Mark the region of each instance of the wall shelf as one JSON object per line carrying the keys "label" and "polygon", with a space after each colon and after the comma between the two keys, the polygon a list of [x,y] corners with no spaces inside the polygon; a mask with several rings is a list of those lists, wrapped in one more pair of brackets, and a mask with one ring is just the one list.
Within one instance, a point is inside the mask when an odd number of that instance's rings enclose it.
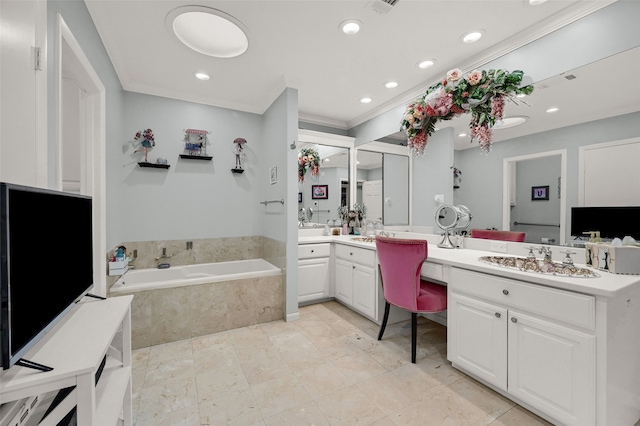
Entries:
{"label": "wall shelf", "polygon": [[192,155],[184,154],[180,154],[180,158],[187,159],[203,160],[208,161],[212,159],[213,158],[212,156]]}
{"label": "wall shelf", "polygon": [[242,174],[244,171],[244,169],[241,169],[235,168],[230,170],[234,173],[237,173]]}
{"label": "wall shelf", "polygon": [[140,162],[137,164],[141,167],[150,168],[158,168],[167,169],[171,166],[167,164],[161,164],[146,162]]}

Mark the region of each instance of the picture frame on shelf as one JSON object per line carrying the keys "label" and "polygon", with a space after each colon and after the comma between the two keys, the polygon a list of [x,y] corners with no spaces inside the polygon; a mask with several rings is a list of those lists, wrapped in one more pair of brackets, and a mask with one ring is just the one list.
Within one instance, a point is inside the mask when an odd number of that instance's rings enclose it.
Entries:
{"label": "picture frame on shelf", "polygon": [[531,190],[531,199],[532,201],[543,200],[549,200],[549,187],[548,185],[546,186],[533,186]]}
{"label": "picture frame on shelf", "polygon": [[328,185],[312,185],[312,199],[328,199]]}

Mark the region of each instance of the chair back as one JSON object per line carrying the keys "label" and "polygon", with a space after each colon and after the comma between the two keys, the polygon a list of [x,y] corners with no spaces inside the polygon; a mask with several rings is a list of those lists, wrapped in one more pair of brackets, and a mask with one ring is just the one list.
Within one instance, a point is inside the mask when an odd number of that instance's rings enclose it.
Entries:
{"label": "chair back", "polygon": [[507,231],[495,230],[491,230],[471,229],[471,238],[489,239],[516,242],[525,242],[526,232]]}
{"label": "chair back", "polygon": [[428,254],[427,240],[403,239],[376,236],[376,246],[382,280],[383,291],[385,300],[391,304],[415,312],[417,308],[417,300],[420,290],[420,273],[422,265]]}

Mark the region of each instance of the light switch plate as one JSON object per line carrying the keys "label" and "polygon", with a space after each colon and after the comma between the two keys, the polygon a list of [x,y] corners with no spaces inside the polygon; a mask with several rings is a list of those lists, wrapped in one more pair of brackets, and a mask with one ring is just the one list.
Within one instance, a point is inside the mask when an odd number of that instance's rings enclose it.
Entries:
{"label": "light switch plate", "polygon": [[502,241],[491,241],[491,243],[490,250],[495,252],[506,253],[507,251],[507,243]]}

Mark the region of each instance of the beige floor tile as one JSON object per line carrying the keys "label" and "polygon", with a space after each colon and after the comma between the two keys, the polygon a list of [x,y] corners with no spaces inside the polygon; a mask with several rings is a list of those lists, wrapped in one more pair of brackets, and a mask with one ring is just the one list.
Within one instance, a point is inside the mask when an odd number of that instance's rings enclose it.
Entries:
{"label": "beige floor tile", "polygon": [[292,371],[279,353],[272,356],[261,358],[252,362],[242,363],[243,370],[250,385],[254,385],[274,379],[278,378],[284,375],[292,374]]}
{"label": "beige floor tile", "polygon": [[552,424],[523,408],[519,406],[515,406],[494,421],[489,424],[492,426],[551,426]]}
{"label": "beige floor tile", "polygon": [[297,331],[301,331],[298,326],[297,321],[287,322],[280,320],[263,323],[259,325],[267,336],[270,337],[279,334]]}
{"label": "beige floor tile", "polygon": [[201,372],[196,374],[196,379],[198,394],[198,400],[203,401],[212,399],[225,393],[241,391],[247,391],[250,387],[242,368],[239,364],[234,366],[227,366],[214,370]]}
{"label": "beige floor tile", "polygon": [[193,350],[193,355],[194,367],[196,374],[200,372],[214,370],[221,368],[240,364],[240,362],[236,355],[235,349],[229,340],[228,341],[201,347]]}
{"label": "beige floor tile", "polygon": [[316,348],[311,341],[300,331],[297,330],[292,332],[282,333],[270,336],[270,339],[273,345],[279,349],[280,351],[284,351],[292,349],[307,348]]}
{"label": "beige floor tile", "polygon": [[370,356],[362,352],[360,352],[343,357],[334,361],[332,363],[354,383],[358,383],[386,372],[387,370]]}
{"label": "beige floor tile", "polygon": [[309,347],[302,347],[281,352],[281,356],[294,373],[295,372],[306,369],[325,362],[327,358],[324,352],[312,345]]}
{"label": "beige floor tile", "polygon": [[334,339],[332,344],[321,349],[320,350],[327,360],[332,361],[361,351],[358,347],[351,342],[348,335]]}
{"label": "beige floor tile", "polygon": [[412,403],[422,398],[422,394],[416,393],[397,377],[390,372],[387,372],[367,380],[358,383],[357,386],[362,392],[366,396],[372,401],[387,415],[394,413],[408,406]]}
{"label": "beige floor tile", "polygon": [[448,386],[456,394],[456,398],[459,407],[464,409],[459,410],[460,417],[454,417],[465,424],[477,424],[478,420],[483,424],[489,424],[516,405],[516,404],[494,391],[474,380],[469,378],[464,378]]}
{"label": "beige floor tile", "polygon": [[308,403],[286,410],[276,415],[265,420],[266,425],[271,426],[330,426],[329,422],[314,402],[308,402]]}
{"label": "beige floor tile", "polygon": [[296,372],[296,375],[311,397],[315,400],[319,398],[350,386],[354,383],[331,362],[323,362],[304,370]]}
{"label": "beige floor tile", "polygon": [[227,331],[223,331],[217,333],[191,338],[192,345],[192,349],[194,352],[198,350],[206,348],[210,346],[219,344],[229,342],[231,341],[229,335]]}
{"label": "beige floor tile", "polygon": [[150,347],[148,365],[152,365],[168,361],[175,361],[192,360],[192,347],[190,339],[169,343],[154,346]]}
{"label": "beige floor tile", "polygon": [[308,393],[295,375],[291,374],[251,386],[252,391],[263,418],[268,418],[311,401],[311,398]]}
{"label": "beige floor tile", "polygon": [[147,370],[144,381],[144,388],[155,385],[160,384],[169,380],[187,378],[193,378],[195,374],[194,367],[194,361],[191,359],[184,359],[182,360],[167,360],[154,364],[150,364]]}
{"label": "beige floor tile", "polygon": [[202,425],[213,426],[229,425],[238,426],[251,426],[263,420],[256,402],[250,390],[230,392],[199,403],[200,409],[200,419]]}
{"label": "beige floor tile", "polygon": [[153,420],[159,418],[164,418],[168,414],[189,407],[198,405],[196,382],[194,377],[186,377],[188,378],[171,379],[165,380],[155,385],[145,387],[141,394],[140,403],[136,417],[138,424],[152,424]]}
{"label": "beige floor tile", "polygon": [[349,387],[335,392],[330,395],[320,398],[316,402],[321,411],[327,418],[332,426],[339,426],[368,425],[385,417],[384,413],[366,396],[354,385]]}
{"label": "beige floor tile", "polygon": [[148,420],[137,420],[135,423],[136,426],[200,426],[201,424],[198,404],[191,406],[168,413],[159,414]]}

